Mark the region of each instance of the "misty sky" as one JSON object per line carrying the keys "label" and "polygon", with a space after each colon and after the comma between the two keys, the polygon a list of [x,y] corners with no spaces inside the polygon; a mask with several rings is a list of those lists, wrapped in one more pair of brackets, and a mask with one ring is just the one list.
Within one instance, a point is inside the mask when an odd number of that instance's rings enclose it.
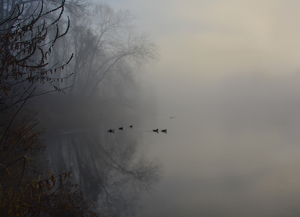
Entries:
{"label": "misty sky", "polygon": [[[156,96],[158,112],[154,118],[159,127],[166,127],[170,132],[166,135],[157,135],[146,151],[154,157],[158,157],[164,165],[164,177],[154,193],[144,198],[145,210],[140,216],[146,217],[191,216],[299,216],[300,188],[300,63],[300,1],[296,0],[149,0],[142,1],[132,0],[112,0],[108,2],[116,9],[127,9],[136,15],[138,30],[148,32],[150,37],[159,47],[159,61],[147,67],[144,80],[145,84]],[[167,118],[176,115],[174,119]]]}
{"label": "misty sky", "polygon": [[160,48],[160,61],[155,70],[155,74],[163,74],[162,78],[168,75],[170,80],[182,79],[182,75],[191,80],[218,79],[231,74],[251,73],[256,72],[273,78],[289,75],[296,72],[299,66],[298,56],[300,45],[298,41],[300,34],[299,17],[298,9],[300,2],[293,0],[282,1],[270,0],[258,1],[254,0],[234,1],[223,1],[179,0],[161,1],[155,0],[142,2],[133,0],[115,0],[116,8],[127,9],[136,15],[139,29],[148,33]]}

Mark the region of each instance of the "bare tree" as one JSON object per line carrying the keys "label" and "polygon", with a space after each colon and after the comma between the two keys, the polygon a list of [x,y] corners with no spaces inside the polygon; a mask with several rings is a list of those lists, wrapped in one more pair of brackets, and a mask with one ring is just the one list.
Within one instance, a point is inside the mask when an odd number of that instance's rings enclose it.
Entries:
{"label": "bare tree", "polygon": [[[51,77],[52,73],[61,70],[70,62],[72,55],[69,55],[69,59],[64,63],[60,64],[50,65],[47,59],[51,53],[55,42],[66,34],[69,28],[69,23],[63,31],[59,28],[57,24],[61,18],[64,8],[64,1],[59,5],[50,10],[44,11],[43,2],[28,1],[28,3],[18,4],[19,3],[11,4],[7,3],[5,7],[7,12],[9,10],[10,14],[0,22],[0,55],[1,59],[0,68],[0,97],[5,110],[27,99],[36,95],[35,90],[38,83],[47,83],[52,85],[56,91],[60,89],[52,82],[59,79],[62,80],[70,76],[62,77]],[[54,34],[50,38],[48,32],[54,29]],[[48,20],[47,17],[51,15],[56,17],[52,20]]]}
{"label": "bare tree", "polygon": [[[133,18],[129,12],[125,11],[114,12],[108,5],[102,4],[91,7],[77,7],[78,1],[74,0],[67,1],[51,0],[46,1],[28,0],[15,0],[10,1],[0,0],[2,15],[0,23],[0,53],[1,57],[0,68],[1,123],[0,130],[0,172],[8,177],[11,172],[12,165],[17,166],[13,188],[18,190],[20,186],[25,189],[30,180],[23,178],[28,169],[27,164],[29,160],[26,155],[36,147],[41,147],[33,140],[27,140],[27,138],[37,139],[39,135],[35,133],[30,133],[35,124],[18,126],[16,115],[29,99],[53,90],[44,85],[48,84],[56,92],[73,85],[71,101],[77,103],[78,99],[83,104],[101,99],[128,98],[133,96],[129,94],[130,85],[134,86],[134,68],[150,60],[155,58],[155,46],[143,35],[137,35],[131,23]],[[65,139],[51,142],[49,150],[53,150],[51,159],[52,167],[62,169],[73,168],[81,188],[93,199],[97,199],[101,207],[108,207],[115,213],[127,212],[132,213],[141,190],[148,190],[159,178],[159,166],[142,158],[138,158],[135,154],[137,142],[130,137],[122,136],[111,138],[104,135],[100,137],[93,135],[78,135]],[[51,187],[47,187],[49,183],[55,184],[55,176],[40,180],[34,179],[35,184],[29,185],[37,192],[35,199],[39,199],[42,194],[37,189],[55,190]],[[8,195],[10,184],[6,179],[0,183]],[[81,195],[67,191],[61,198],[70,195],[74,198]],[[54,201],[62,195],[53,195],[49,203],[59,205]],[[57,121],[61,117],[53,111],[53,101],[51,101],[50,114],[58,116]],[[37,211],[46,207],[47,203],[42,206],[35,206]],[[57,102],[60,97],[52,97],[55,101],[55,107],[58,107]],[[22,192],[18,192],[15,202],[22,196]],[[21,146],[29,142],[27,150]],[[6,115],[8,110],[11,114],[5,119]],[[70,15],[70,20],[62,14]],[[17,151],[17,156],[9,157]],[[37,184],[42,180],[44,186]],[[30,190],[25,195],[30,196]],[[48,94],[44,99],[49,100]],[[75,53],[71,62],[72,53]]]}
{"label": "bare tree", "polygon": [[[41,213],[59,214],[58,215],[71,213],[75,215],[94,214],[89,208],[81,196],[80,191],[72,191],[71,185],[64,185],[63,181],[68,177],[67,173],[59,175],[59,180],[53,175],[48,178],[41,178],[41,163],[37,158],[43,146],[39,140],[40,132],[33,129],[37,124],[31,111],[27,112],[22,109],[26,101],[36,95],[37,85],[47,83],[58,89],[51,81],[56,78],[49,75],[61,69],[69,62],[71,58],[61,65],[51,65],[47,60],[56,41],[68,32],[69,22],[63,31],[57,25],[63,14],[65,4],[64,0],[50,9],[43,1],[2,1],[0,3],[1,7],[0,34],[0,95],[1,99],[0,124],[0,216],[45,216]],[[55,31],[51,36],[48,31]],[[56,190],[61,190],[59,194]],[[38,162],[40,166],[36,166]]]}
{"label": "bare tree", "polygon": [[71,17],[73,25],[67,38],[65,38],[61,47],[63,51],[74,52],[74,58],[69,68],[74,74],[71,81],[74,86],[72,91],[73,95],[80,96],[87,99],[91,99],[98,96],[104,97],[108,95],[111,97],[126,92],[126,88],[121,88],[123,83],[127,82],[133,84],[133,68],[156,58],[155,45],[149,41],[145,35],[137,35],[132,23],[134,17],[127,11],[122,11],[114,12],[112,8],[106,4],[100,4],[98,5],[93,5],[92,9],[88,10],[83,14],[73,14]]}

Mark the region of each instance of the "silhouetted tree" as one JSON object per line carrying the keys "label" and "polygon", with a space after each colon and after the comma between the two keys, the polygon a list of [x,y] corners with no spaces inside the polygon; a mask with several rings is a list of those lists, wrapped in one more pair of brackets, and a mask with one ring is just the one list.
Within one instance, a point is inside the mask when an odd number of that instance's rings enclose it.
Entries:
{"label": "silhouetted tree", "polygon": [[[159,178],[159,166],[136,156],[136,141],[130,137],[117,136],[113,138],[103,135],[99,137],[92,135],[84,136],[79,134],[50,144],[50,150],[55,150],[50,158],[53,167],[60,168],[49,175],[43,163],[41,152],[45,146],[40,141],[40,132],[34,129],[38,122],[35,118],[36,114],[24,109],[28,99],[53,91],[61,91],[73,85],[71,101],[75,105],[117,98],[129,99],[132,95],[127,89],[129,84],[134,85],[133,68],[155,57],[155,46],[144,36],[137,35],[131,25],[132,17],[127,11],[114,12],[107,4],[101,4],[91,8],[77,7],[79,3],[74,0],[60,2],[55,0],[40,1],[34,0],[26,1],[20,0],[10,1],[0,0],[1,9],[0,32],[0,100],[1,104],[0,117],[0,215],[73,216],[93,215],[97,212],[103,215],[107,212],[114,213],[114,216],[119,216],[123,213],[134,213],[135,204],[142,190],[148,190]],[[61,118],[52,108],[59,106],[57,101],[61,97],[52,97],[56,101],[51,101],[48,114]],[[59,169],[75,170],[73,178],[69,173],[61,173]],[[86,200],[86,196],[97,203],[99,209],[94,209],[91,202]],[[63,11],[70,16],[70,20],[63,15]],[[80,182],[77,190],[74,180]],[[42,99],[49,100],[48,95]],[[69,151],[65,151],[66,146]]]}
{"label": "silhouetted tree", "polygon": [[103,98],[111,98],[115,96],[121,96],[126,97],[125,93],[130,87],[124,84],[134,85],[133,74],[134,65],[141,65],[146,62],[153,60],[156,56],[155,45],[147,39],[146,35],[138,35],[132,25],[133,17],[128,11],[121,11],[115,12],[111,7],[106,4],[98,4],[91,7],[83,13],[81,11],[76,13],[70,14],[72,21],[72,27],[69,35],[60,42],[60,51],[58,55],[63,57],[65,52],[70,53],[74,53],[74,58],[68,68],[74,75],[68,83],[74,85],[72,91],[73,95],[87,99],[96,98],[100,96]]}
{"label": "silhouetted tree", "polygon": [[[61,31],[57,24],[61,17],[64,10],[64,1],[56,7],[48,11],[44,11],[44,3],[41,1],[28,1],[28,3],[18,4],[12,1],[9,5],[8,1],[2,9],[11,12],[3,13],[8,15],[0,21],[0,56],[1,60],[0,67],[0,93],[1,103],[5,105],[1,107],[1,110],[9,108],[15,105],[41,93],[36,92],[37,83],[45,83],[52,84],[55,90],[60,90],[53,82],[57,80],[61,81],[69,77],[51,77],[52,73],[62,69],[71,61],[72,54],[66,62],[61,65],[49,65],[47,59],[51,53],[55,42],[66,34],[69,28],[69,21],[65,30]],[[56,18],[52,20],[47,19],[47,16],[56,14]],[[55,31],[54,36],[50,38],[48,32]]]}
{"label": "silhouetted tree", "polygon": [[[61,18],[64,10],[65,2],[58,3],[55,7],[49,10],[44,9],[46,4],[42,1],[8,1],[0,0],[1,12],[0,29],[0,95],[1,99],[0,124],[0,216],[49,216],[62,214],[71,216],[95,215],[89,208],[91,206],[84,199],[80,190],[75,190],[72,183],[66,181],[71,173],[63,173],[56,178],[52,173],[50,177],[46,177],[42,162],[39,158],[40,154],[44,147],[39,140],[40,133],[34,129],[38,122],[34,119],[35,114],[24,109],[24,104],[29,98],[42,94],[36,92],[37,85],[46,83],[51,84],[53,80],[66,78],[58,77],[51,77],[51,74],[63,68],[69,62],[71,58],[61,65],[49,65],[47,60],[56,41],[67,33],[69,26],[69,21],[65,30],[61,31],[57,24]],[[54,37],[49,37],[49,31],[55,31]],[[56,90],[60,90],[56,86],[52,85]],[[47,18],[51,15],[52,19]]]}

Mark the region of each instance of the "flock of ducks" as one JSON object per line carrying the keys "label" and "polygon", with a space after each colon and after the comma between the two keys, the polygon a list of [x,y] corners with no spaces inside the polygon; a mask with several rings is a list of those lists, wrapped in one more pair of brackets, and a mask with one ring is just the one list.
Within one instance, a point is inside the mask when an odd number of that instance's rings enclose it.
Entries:
{"label": "flock of ducks", "polygon": [[[115,133],[115,129],[110,129],[106,132],[111,133]],[[167,129],[164,129],[160,131],[160,132],[168,134],[167,133]],[[154,129],[151,131],[158,133],[159,133],[159,129]],[[123,126],[118,128],[120,131],[123,131],[124,127],[123,129]],[[133,128],[133,125],[128,126],[131,128]]]}
{"label": "flock of ducks", "polygon": [[[153,129],[152,132],[160,133],[159,132],[159,131],[163,133],[167,134],[167,129],[163,129],[161,130],[157,129]],[[106,132],[111,133],[115,133],[115,129],[110,129]],[[123,126],[122,126],[118,128],[120,130],[118,131],[123,131],[124,127],[123,129]],[[133,125],[131,125],[127,127],[132,128],[133,128]],[[169,117],[172,119],[176,117],[174,116]]]}

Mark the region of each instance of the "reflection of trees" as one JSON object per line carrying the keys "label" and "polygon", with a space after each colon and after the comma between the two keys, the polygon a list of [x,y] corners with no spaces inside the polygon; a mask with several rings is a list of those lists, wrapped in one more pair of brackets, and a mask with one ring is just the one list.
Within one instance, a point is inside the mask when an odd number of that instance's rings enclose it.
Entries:
{"label": "reflection of trees", "polygon": [[62,15],[65,8],[65,1],[47,1],[31,0],[27,1],[19,0],[0,0],[0,102],[1,106],[0,113],[0,216],[79,216],[96,214],[90,210],[89,203],[81,196],[81,192],[74,187],[69,173],[63,172],[59,174],[46,174],[43,166],[43,162],[40,158],[40,153],[43,148],[39,141],[40,132],[34,128],[37,124],[34,113],[24,108],[32,97],[45,94],[39,90],[47,84],[58,90],[57,86],[52,83],[52,79],[63,81],[64,77],[59,77],[57,72],[64,68],[69,61],[52,64],[48,60],[52,54],[52,49],[56,41],[67,33],[69,28],[69,19],[67,19],[66,29],[59,28],[58,24],[62,21]]}
{"label": "reflection of trees", "polygon": [[66,168],[72,168],[75,174],[77,180],[81,188],[87,196],[94,200],[98,200],[99,204],[103,207],[109,208],[119,214],[123,212],[132,214],[136,205],[140,193],[145,190],[150,190],[152,184],[158,181],[160,169],[158,165],[141,157],[137,157],[137,148],[138,142],[133,136],[125,132],[113,134],[103,133],[99,134],[93,133],[81,133],[62,135],[57,136],[53,139],[47,140],[51,165],[57,165],[52,169],[57,171]]}
{"label": "reflection of trees", "polygon": [[[2,179],[0,184],[0,206],[4,203],[2,189],[6,192],[5,199],[7,204],[20,203],[20,198],[24,198],[24,193],[27,189],[29,201],[33,198],[32,191],[38,191],[34,202],[38,211],[46,209],[46,205],[41,206],[40,197],[44,195],[50,196],[43,200],[43,204],[52,205],[49,201],[54,202],[59,207],[64,200],[72,193],[70,188],[62,194],[50,194],[49,191],[56,191],[57,184],[54,188],[56,178],[60,180],[59,188],[64,185],[60,169],[73,168],[82,190],[92,199],[98,199],[99,203],[115,212],[123,210],[132,213],[133,203],[141,190],[149,189],[152,183],[158,180],[158,166],[142,159],[136,161],[136,154],[137,142],[131,136],[124,134],[106,135],[82,134],[60,136],[48,141],[51,164],[59,175],[36,179],[34,171],[28,176],[29,161],[32,161],[32,152],[39,149],[40,145],[36,142],[39,134],[31,130],[36,124],[29,125],[32,120],[21,113],[21,108],[36,96],[74,86],[65,96],[49,96],[40,98],[29,105],[38,109],[42,121],[46,119],[56,122],[61,126],[64,121],[68,127],[74,125],[70,120],[77,120],[81,117],[79,124],[81,128],[85,119],[89,125],[91,119],[95,122],[95,117],[104,106],[103,102],[109,100],[126,102],[132,99],[135,92],[133,70],[136,65],[145,62],[154,57],[154,45],[143,36],[137,36],[131,25],[131,16],[126,12],[114,12],[109,6],[100,4],[91,10],[84,10],[84,5],[80,5],[77,0],[58,1],[54,0],[47,0],[43,1],[33,0],[26,1],[20,0],[0,0],[0,54],[1,58],[0,69],[0,123],[0,169]],[[19,207],[15,210],[15,215],[22,215],[33,207],[33,202],[25,203],[27,211],[16,212]],[[76,205],[83,209],[81,198]],[[63,208],[75,210],[72,206],[67,205]],[[71,21],[67,18],[66,14],[71,16]],[[11,189],[15,192],[10,197]],[[70,197],[68,202],[75,202]],[[49,186],[50,180],[54,186]],[[74,193],[73,198],[78,196]]]}

